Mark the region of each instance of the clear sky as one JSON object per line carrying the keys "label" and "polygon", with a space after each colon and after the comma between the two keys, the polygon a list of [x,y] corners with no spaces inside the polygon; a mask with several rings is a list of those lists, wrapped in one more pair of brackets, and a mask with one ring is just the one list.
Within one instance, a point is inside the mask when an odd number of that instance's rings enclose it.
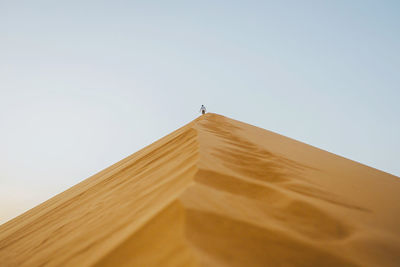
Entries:
{"label": "clear sky", "polygon": [[87,1],[11,1],[0,0],[0,224],[125,157],[194,119],[202,103],[208,110],[279,133],[390,173],[400,176],[400,1],[341,0],[317,1]]}

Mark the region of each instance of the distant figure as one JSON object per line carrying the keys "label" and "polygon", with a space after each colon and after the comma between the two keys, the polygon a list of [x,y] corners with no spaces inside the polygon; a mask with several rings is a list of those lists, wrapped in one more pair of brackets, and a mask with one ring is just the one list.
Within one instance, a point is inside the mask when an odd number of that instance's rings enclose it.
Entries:
{"label": "distant figure", "polygon": [[200,109],[200,110],[203,116],[206,112],[206,109],[204,105],[202,105]]}

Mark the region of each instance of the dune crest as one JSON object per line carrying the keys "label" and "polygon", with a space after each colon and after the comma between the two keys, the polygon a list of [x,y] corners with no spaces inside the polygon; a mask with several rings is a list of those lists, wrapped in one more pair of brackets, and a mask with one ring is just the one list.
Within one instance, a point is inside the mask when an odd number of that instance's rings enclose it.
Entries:
{"label": "dune crest", "polygon": [[12,220],[0,226],[0,266],[238,266],[400,266],[400,180],[394,176],[277,134],[215,114],[208,113],[141,150]]}

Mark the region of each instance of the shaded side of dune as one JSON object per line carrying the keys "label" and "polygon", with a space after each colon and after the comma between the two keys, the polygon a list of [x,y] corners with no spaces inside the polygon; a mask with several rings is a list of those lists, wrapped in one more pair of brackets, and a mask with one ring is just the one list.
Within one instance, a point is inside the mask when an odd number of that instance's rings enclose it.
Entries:
{"label": "shaded side of dune", "polygon": [[2,266],[57,266],[61,265],[78,266],[88,266],[102,258],[132,234],[145,225],[149,221],[177,198],[191,182],[191,178],[196,170],[198,144],[196,138],[196,133],[189,124],[164,138],[66,191],[0,227],[0,262]]}

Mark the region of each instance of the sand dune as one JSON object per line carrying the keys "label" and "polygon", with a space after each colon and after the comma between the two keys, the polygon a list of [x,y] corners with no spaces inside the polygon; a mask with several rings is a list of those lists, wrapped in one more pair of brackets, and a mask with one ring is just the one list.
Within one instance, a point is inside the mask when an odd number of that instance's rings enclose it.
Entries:
{"label": "sand dune", "polygon": [[400,266],[400,180],[394,176],[274,133],[215,114],[206,114],[158,141],[16,218],[0,226],[0,266],[236,266]]}

